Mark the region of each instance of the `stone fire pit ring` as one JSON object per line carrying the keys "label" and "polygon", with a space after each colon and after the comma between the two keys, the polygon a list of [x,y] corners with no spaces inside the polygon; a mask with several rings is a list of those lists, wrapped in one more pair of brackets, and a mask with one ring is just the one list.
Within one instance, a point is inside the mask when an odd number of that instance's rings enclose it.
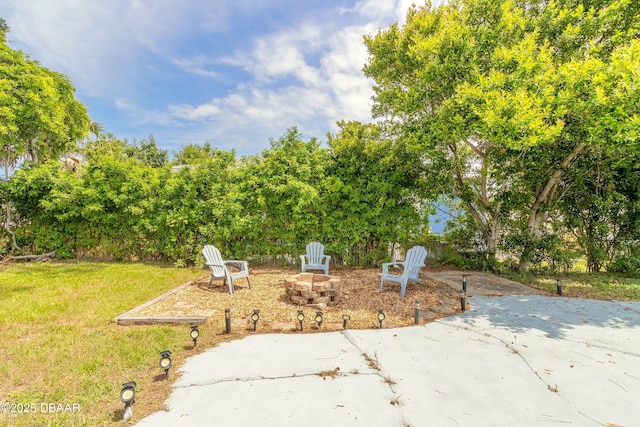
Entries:
{"label": "stone fire pit ring", "polygon": [[286,277],[284,282],[287,296],[293,304],[304,306],[319,305],[323,305],[333,306],[338,304],[342,296],[342,280],[335,276],[323,274],[309,273],[301,273]]}

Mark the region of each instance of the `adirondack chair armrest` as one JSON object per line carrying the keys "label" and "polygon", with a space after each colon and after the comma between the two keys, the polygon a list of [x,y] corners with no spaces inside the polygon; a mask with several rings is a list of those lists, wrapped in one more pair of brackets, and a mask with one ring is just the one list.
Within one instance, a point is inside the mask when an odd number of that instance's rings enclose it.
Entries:
{"label": "adirondack chair armrest", "polygon": [[331,256],[327,255],[324,256],[325,260],[326,261],[322,262],[328,264],[331,258]]}
{"label": "adirondack chair armrest", "polygon": [[406,262],[391,262],[387,263],[384,263],[381,265],[385,266],[402,265],[406,264],[404,263]]}
{"label": "adirondack chair armrest", "polygon": [[204,264],[209,267],[218,267],[225,268],[226,266],[225,264],[209,263]]}
{"label": "adirondack chair armrest", "polygon": [[238,259],[229,259],[224,262],[226,264],[238,264],[242,265],[242,267],[246,269],[248,264],[247,265],[247,261],[242,261]]}
{"label": "adirondack chair armrest", "polygon": [[382,266],[383,273],[385,276],[388,272],[388,267],[392,266],[396,266],[401,265],[404,267],[405,262],[391,262],[387,263],[383,263]]}

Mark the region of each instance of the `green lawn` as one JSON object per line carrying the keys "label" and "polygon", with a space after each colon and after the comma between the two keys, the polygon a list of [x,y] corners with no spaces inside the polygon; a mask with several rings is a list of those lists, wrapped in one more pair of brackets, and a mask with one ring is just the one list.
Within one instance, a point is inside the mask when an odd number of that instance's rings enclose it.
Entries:
{"label": "green lawn", "polygon": [[[163,402],[169,389],[166,381],[157,381],[159,352],[171,348],[176,362],[193,353],[189,348],[188,326],[115,326],[115,317],[179,285],[202,275],[205,271],[198,269],[179,269],[155,264],[84,263],[36,263],[15,265],[0,269],[0,374],[0,402],[14,404],[13,409],[22,413],[0,413],[0,425],[23,426],[45,425],[78,426],[122,425],[121,419],[123,406],[118,397],[123,382],[134,380],[138,383],[138,393],[148,397],[138,401],[141,411],[151,410]],[[67,406],[75,413],[50,413],[51,404]],[[213,340],[199,342],[199,348],[214,345]],[[148,401],[150,396],[160,399],[160,403]],[[36,413],[23,413],[34,408]]]}
{"label": "green lawn", "polygon": [[563,296],[589,298],[609,300],[629,300],[640,301],[640,278],[635,277],[628,275],[609,273],[598,273],[572,272],[570,273],[563,273],[556,275],[510,275],[509,278],[539,289],[554,293],[557,291],[557,279],[559,279],[562,286]]}

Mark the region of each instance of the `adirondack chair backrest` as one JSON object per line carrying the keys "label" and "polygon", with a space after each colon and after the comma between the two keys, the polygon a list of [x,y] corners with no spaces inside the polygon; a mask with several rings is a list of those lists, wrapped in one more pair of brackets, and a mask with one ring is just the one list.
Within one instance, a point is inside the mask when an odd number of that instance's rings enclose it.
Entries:
{"label": "adirondack chair backrest", "polygon": [[324,246],[319,242],[310,242],[306,247],[306,256],[308,260],[309,264],[322,264],[324,257]]}
{"label": "adirondack chair backrest", "polygon": [[220,251],[215,247],[211,245],[205,245],[202,252],[207,264],[216,264],[210,266],[212,274],[216,277],[225,277],[225,269],[223,260]]}
{"label": "adirondack chair backrest", "polygon": [[420,270],[424,265],[427,254],[427,252],[425,248],[421,246],[415,246],[408,250],[404,261],[405,265],[405,271],[407,271],[410,278],[418,278]]}

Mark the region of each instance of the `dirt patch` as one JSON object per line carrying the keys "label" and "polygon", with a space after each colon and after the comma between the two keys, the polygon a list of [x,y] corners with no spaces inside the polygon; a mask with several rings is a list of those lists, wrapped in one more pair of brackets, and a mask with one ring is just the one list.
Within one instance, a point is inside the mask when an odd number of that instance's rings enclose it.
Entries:
{"label": "dirt patch", "polygon": [[[251,289],[243,278],[234,282],[235,295],[229,294],[227,287],[216,281],[212,287],[208,287],[209,277],[206,273],[191,284],[165,298],[137,312],[136,316],[144,317],[157,316],[208,316],[207,323],[220,331],[225,329],[224,309],[230,308],[234,329],[253,330],[253,325],[249,320],[253,310],[259,310],[260,317],[255,330],[265,332],[291,332],[300,329],[296,318],[298,310],[303,310],[305,317],[303,327],[305,331],[343,329],[343,313],[350,316],[347,327],[351,329],[367,329],[379,327],[378,310],[384,310],[383,328],[414,325],[415,301],[421,301],[420,323],[460,313],[458,295],[456,291],[442,282],[429,277],[425,270],[421,276],[421,285],[408,283],[405,299],[399,296],[400,284],[391,282],[385,282],[384,292],[379,292],[381,272],[380,268],[362,269],[332,269],[330,274],[340,277],[343,284],[343,296],[339,303],[333,307],[297,306],[286,297],[284,282],[286,277],[299,272],[297,268],[282,268],[271,266],[251,266],[250,271]],[[323,311],[323,320],[320,329],[314,320],[317,311]]]}
{"label": "dirt patch", "polygon": [[429,271],[425,272],[425,276],[433,280],[442,282],[449,286],[454,290],[458,292],[462,289],[463,275],[466,275],[467,283],[467,296],[494,296],[517,295],[550,295],[549,293],[506,279],[485,273],[468,271],[444,270],[442,271]]}

